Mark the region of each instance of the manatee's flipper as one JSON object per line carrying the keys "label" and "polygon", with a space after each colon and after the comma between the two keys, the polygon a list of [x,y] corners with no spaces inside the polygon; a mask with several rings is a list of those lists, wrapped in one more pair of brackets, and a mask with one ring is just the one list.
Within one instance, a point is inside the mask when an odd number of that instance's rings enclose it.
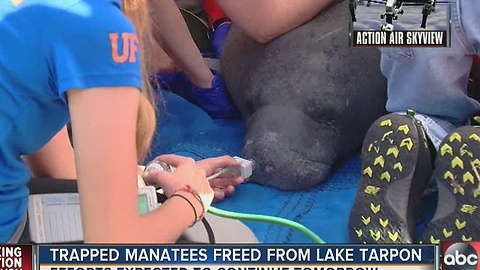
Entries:
{"label": "manatee's flipper", "polygon": [[242,155],[252,159],[256,161],[256,168],[251,178],[253,182],[283,190],[299,190],[306,189],[316,186],[326,178],[332,168],[332,157],[336,156],[334,144],[338,137],[337,132],[333,127],[319,123],[295,108],[274,106],[264,106],[255,112],[247,122],[247,130],[246,141]]}

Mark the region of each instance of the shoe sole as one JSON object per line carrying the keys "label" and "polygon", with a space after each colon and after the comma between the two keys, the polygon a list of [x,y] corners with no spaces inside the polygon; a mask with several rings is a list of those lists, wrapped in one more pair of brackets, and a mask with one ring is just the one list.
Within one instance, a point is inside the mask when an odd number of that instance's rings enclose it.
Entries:
{"label": "shoe sole", "polygon": [[426,227],[421,239],[423,243],[431,243],[436,244],[442,241],[463,241],[480,240],[480,220],[479,216],[480,198],[480,184],[479,179],[480,175],[476,174],[472,164],[480,170],[480,128],[470,126],[466,126],[457,129],[443,140],[439,147],[434,173],[438,187],[438,204],[437,209],[432,220]]}
{"label": "shoe sole", "polygon": [[414,234],[417,216],[416,211],[423,192],[427,186],[432,172],[430,155],[426,138],[422,128],[407,116],[390,114],[378,119],[367,132],[362,149],[362,175],[357,194],[349,219],[350,241],[357,243],[410,243],[414,241]]}

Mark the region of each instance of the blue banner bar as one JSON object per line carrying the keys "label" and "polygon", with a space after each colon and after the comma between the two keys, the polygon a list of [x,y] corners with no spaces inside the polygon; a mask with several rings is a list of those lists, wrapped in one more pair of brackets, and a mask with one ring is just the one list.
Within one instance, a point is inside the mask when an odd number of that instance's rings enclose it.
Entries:
{"label": "blue banner bar", "polygon": [[77,246],[60,245],[56,246],[39,246],[39,265],[74,265],[79,264],[112,265],[141,264],[145,265],[156,264],[191,265],[222,264],[256,264],[280,264],[285,266],[303,264],[307,265],[338,264],[383,265],[406,264],[415,265],[424,264],[432,265],[436,262],[435,253],[435,246],[419,245],[402,246],[398,245],[322,245],[318,246],[310,245],[226,245],[204,245],[200,246],[182,245],[165,245],[159,246],[147,245],[123,246],[101,245],[83,245]]}

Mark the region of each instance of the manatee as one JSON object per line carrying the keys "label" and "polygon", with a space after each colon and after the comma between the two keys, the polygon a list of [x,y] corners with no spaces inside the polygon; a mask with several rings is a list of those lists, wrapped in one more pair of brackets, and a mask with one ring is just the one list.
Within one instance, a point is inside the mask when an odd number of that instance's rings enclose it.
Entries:
{"label": "manatee", "polygon": [[242,153],[243,157],[256,161],[256,168],[249,181],[281,190],[302,190],[314,187],[326,180],[334,167],[341,161],[351,157],[360,148],[368,127],[379,117],[385,114],[386,92],[386,80],[380,69],[380,51],[376,48],[349,48],[349,29],[350,15],[347,1],[340,1],[322,12],[310,21],[265,45],[257,43],[234,25],[225,41],[222,53],[221,67],[227,88],[245,120],[247,131]]}

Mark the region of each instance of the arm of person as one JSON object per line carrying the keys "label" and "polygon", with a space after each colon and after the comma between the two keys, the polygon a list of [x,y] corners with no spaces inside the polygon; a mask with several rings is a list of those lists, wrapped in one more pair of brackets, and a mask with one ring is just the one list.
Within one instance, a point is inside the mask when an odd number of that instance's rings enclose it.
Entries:
{"label": "arm of person", "polygon": [[153,23],[154,37],[164,50],[186,74],[195,85],[201,88],[212,88],[213,75],[193,40],[188,28],[177,6],[173,0],[149,0],[148,5]]}
{"label": "arm of person", "polygon": [[28,166],[33,177],[45,177],[57,179],[76,179],[76,175],[73,150],[69,139],[67,127],[65,126],[44,146],[38,151],[32,154],[23,156],[23,158]]}
{"label": "arm of person", "polygon": [[130,243],[134,242],[149,243],[173,243],[193,221],[194,217],[191,207],[188,203],[180,198],[174,198],[170,199],[158,209],[146,215],[140,216],[138,210],[138,191],[136,179],[137,173],[135,139],[136,117],[139,91],[131,87],[118,87],[114,88],[100,88],[68,91],[68,96],[74,139],[75,151],[85,242],[109,243],[114,242]]}
{"label": "arm of person", "polygon": [[264,44],[301,25],[308,21],[331,4],[335,0],[297,0],[293,2],[290,0],[244,0],[240,1],[224,0],[216,0],[220,6],[229,17],[233,23],[243,30],[247,34],[258,42]]}
{"label": "arm of person", "polygon": [[69,106],[71,120],[76,170],[79,190],[84,238],[85,243],[153,243],[173,243],[179,236],[194,220],[194,215],[188,202],[177,197],[147,215],[140,215],[138,209],[137,165],[136,144],[136,125],[140,93],[138,89],[142,87],[138,36],[130,21],[126,18],[115,1],[92,1],[89,15],[84,17],[85,9],[84,2],[79,2],[52,19],[52,30],[45,32],[43,40],[39,47],[45,54],[52,73],[50,80],[55,84],[58,97]]}

